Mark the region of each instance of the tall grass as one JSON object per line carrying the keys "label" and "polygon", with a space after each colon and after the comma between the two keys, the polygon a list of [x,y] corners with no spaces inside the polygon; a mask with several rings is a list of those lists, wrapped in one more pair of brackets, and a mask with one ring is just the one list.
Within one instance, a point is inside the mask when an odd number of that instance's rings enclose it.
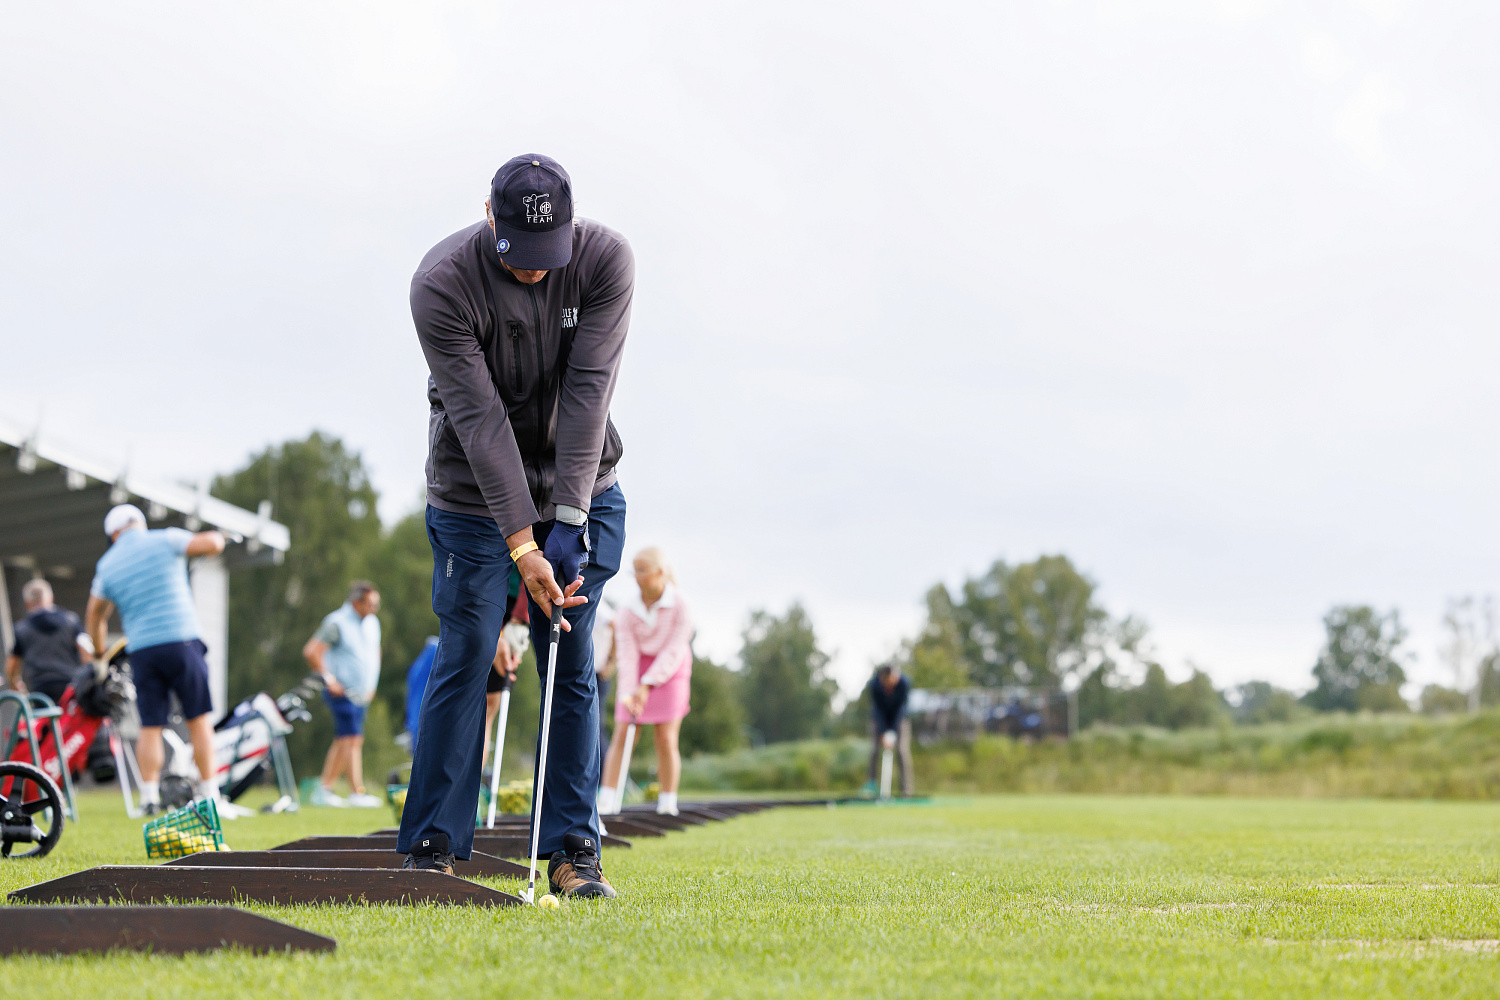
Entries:
{"label": "tall grass", "polygon": [[[1477,799],[1500,798],[1500,710],[1439,718],[1409,715],[1324,715],[1294,723],[1168,731],[1149,728],[1092,728],[1071,741],[1016,742],[1004,737],[983,737],[971,743],[915,747],[916,784],[921,792],[1080,792]],[[688,791],[775,790],[852,791],[865,781],[869,757],[868,741],[844,739],[781,744],[729,754],[699,756],[684,764],[683,788]]]}

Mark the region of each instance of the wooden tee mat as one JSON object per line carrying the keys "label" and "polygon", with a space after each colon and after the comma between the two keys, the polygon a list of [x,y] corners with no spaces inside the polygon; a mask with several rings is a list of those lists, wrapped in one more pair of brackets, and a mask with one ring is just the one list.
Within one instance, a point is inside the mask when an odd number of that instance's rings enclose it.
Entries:
{"label": "wooden tee mat", "polygon": [[9,892],[11,902],[125,901],[130,902],[188,901],[193,900],[224,902],[244,900],[283,904],[373,903],[435,903],[496,906],[520,904],[518,897],[457,877],[430,870],[231,867],[161,866],[101,866]]}
{"label": "wooden tee mat", "polygon": [[26,954],[65,954],[108,951],[113,949],[146,950],[160,954],[181,954],[214,950],[230,946],[244,947],[258,953],[288,950],[328,952],[336,949],[336,940],[259,915],[227,906],[0,906],[0,956]]}
{"label": "wooden tee mat", "polygon": [[[600,818],[610,832],[606,836],[622,834],[632,837],[660,837],[671,828],[638,820],[634,818],[627,819],[613,815]],[[498,819],[493,829],[483,826],[477,829],[476,836],[493,836],[497,835],[518,836],[529,836],[529,824],[524,816],[503,821]],[[394,833],[395,830],[384,830],[374,831],[371,835]]]}
{"label": "wooden tee mat", "polygon": [[[363,850],[396,851],[397,838],[396,834],[374,834],[366,836],[312,836],[270,848],[274,851],[299,850]],[[530,851],[530,838],[524,834],[492,833],[486,832],[475,834],[473,849],[498,857],[519,858],[528,856]],[[630,847],[630,841],[618,837],[606,836],[600,838],[605,847]]]}
{"label": "wooden tee mat", "polygon": [[[357,849],[353,850],[324,850],[203,852],[170,861],[168,865],[193,867],[266,867],[323,868],[401,869],[406,856],[392,851]],[[457,860],[453,874],[463,877],[504,877],[527,878],[528,867],[475,850],[469,860]]]}
{"label": "wooden tee mat", "polygon": [[682,831],[690,826],[705,825],[703,820],[693,821],[677,817],[652,813],[641,812],[639,813],[622,813],[617,817],[611,816],[606,822],[612,824],[617,818],[626,823],[644,823],[669,832]]}

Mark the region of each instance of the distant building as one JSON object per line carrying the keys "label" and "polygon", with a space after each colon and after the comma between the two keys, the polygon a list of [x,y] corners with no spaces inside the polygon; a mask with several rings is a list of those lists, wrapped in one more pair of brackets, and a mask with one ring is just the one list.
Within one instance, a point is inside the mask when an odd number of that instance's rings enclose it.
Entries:
{"label": "distant building", "polygon": [[123,467],[80,456],[63,444],[35,433],[28,434],[0,418],[0,591],[0,639],[8,650],[13,637],[13,622],[25,614],[20,594],[23,583],[38,575],[52,583],[58,605],[83,614],[96,562],[110,544],[102,529],[104,515],[114,504],[132,502],[146,512],[151,529],[173,526],[196,530],[218,529],[230,543],[222,556],[196,558],[190,563],[190,581],[206,645],[215,717],[227,711],[227,649],[229,576],[235,569],[264,562],[279,563],[291,543],[288,528],[270,519],[271,503],[263,500],[255,514],[190,488],[140,479]]}

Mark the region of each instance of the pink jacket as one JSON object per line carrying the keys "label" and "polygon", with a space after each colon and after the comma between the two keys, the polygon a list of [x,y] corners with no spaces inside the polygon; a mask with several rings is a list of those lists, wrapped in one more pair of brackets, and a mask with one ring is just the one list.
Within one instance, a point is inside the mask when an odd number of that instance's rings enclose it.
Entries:
{"label": "pink jacket", "polygon": [[[616,617],[614,625],[617,672],[617,698],[626,698],[641,684],[657,687],[669,680],[691,661],[690,643],[693,629],[688,608],[673,584],[669,583],[662,596],[649,611],[638,601],[624,607]],[[641,656],[654,656],[654,660],[644,676],[639,676]]]}

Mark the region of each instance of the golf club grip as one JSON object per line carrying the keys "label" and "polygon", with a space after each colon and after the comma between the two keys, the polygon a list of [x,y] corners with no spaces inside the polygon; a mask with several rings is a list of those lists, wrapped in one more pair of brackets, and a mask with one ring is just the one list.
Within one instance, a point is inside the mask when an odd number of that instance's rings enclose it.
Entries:
{"label": "golf club grip", "polygon": [[559,604],[554,602],[550,625],[555,639],[560,628],[563,616],[563,607]]}

